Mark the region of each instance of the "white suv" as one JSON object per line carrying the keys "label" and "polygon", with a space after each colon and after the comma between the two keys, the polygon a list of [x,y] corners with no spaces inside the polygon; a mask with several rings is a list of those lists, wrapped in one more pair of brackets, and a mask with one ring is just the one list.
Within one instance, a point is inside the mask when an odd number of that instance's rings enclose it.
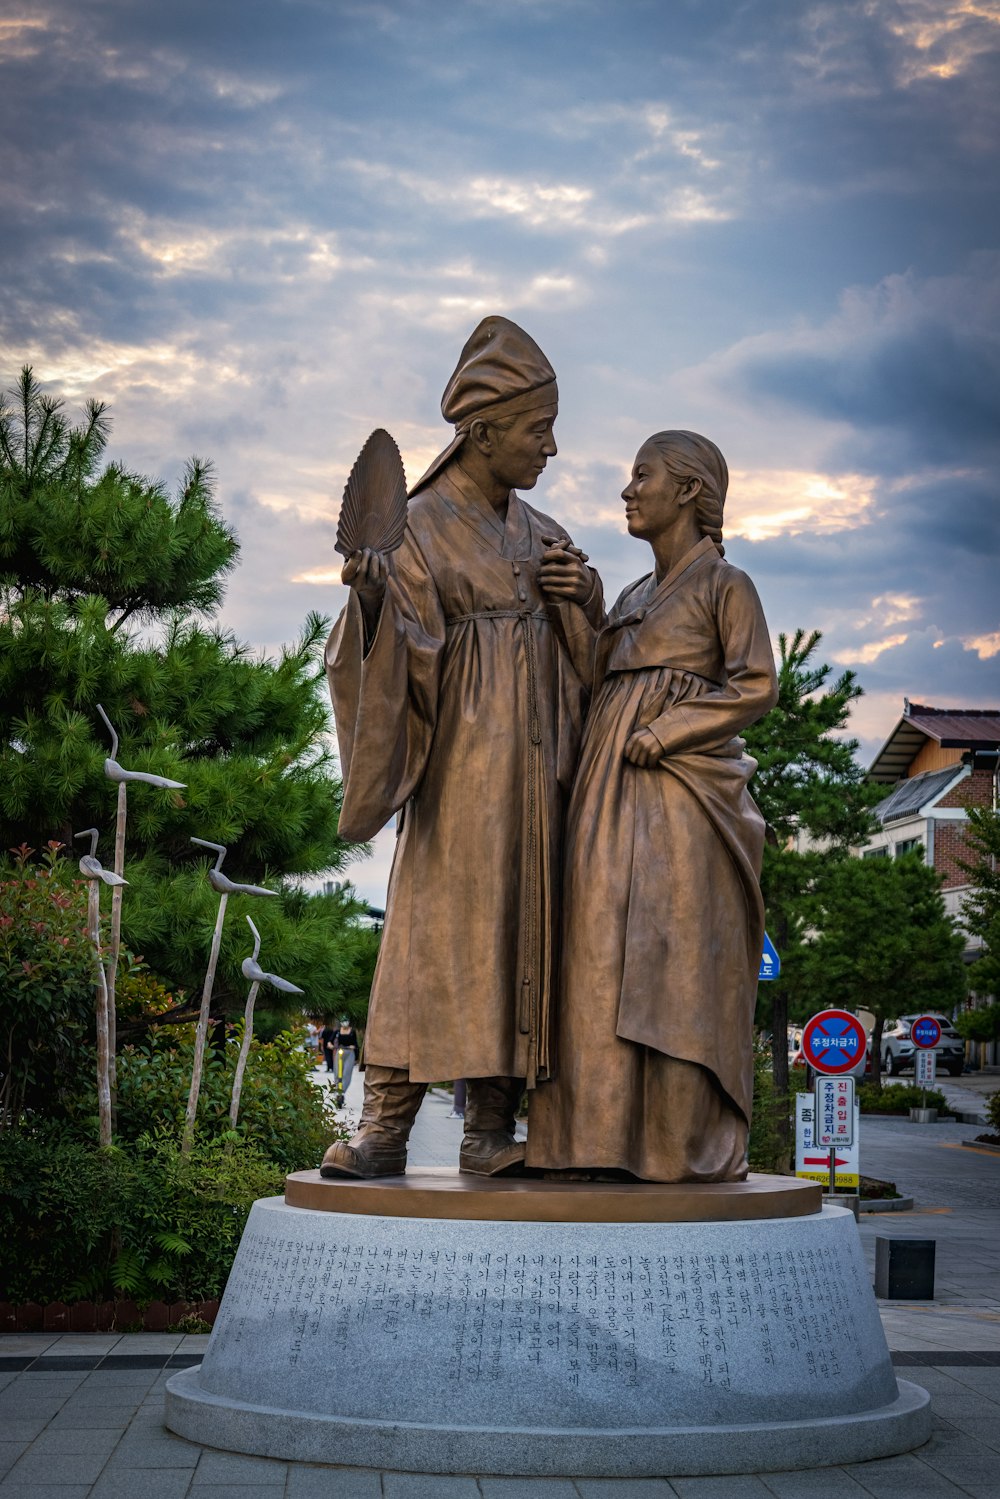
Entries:
{"label": "white suv", "polygon": [[[881,1042],[881,1068],[889,1077],[914,1068],[916,1048],[910,1035],[911,1025],[920,1015],[914,1014],[901,1017],[883,1031]],[[927,1011],[922,1013],[931,1014],[940,1023],[942,1035],[935,1048],[938,1070],[958,1077],[963,1071],[965,1055],[965,1043],[947,1018],[938,1012]]]}

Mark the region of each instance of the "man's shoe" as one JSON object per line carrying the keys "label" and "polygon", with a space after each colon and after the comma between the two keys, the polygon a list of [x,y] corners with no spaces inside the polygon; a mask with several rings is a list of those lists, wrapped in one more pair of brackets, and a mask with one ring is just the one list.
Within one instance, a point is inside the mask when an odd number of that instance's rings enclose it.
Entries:
{"label": "man's shoe", "polygon": [[406,1150],[364,1141],[357,1144],[341,1142],[334,1143],[326,1151],[320,1169],[320,1175],[325,1178],[371,1178],[404,1174],[406,1167]]}
{"label": "man's shoe", "polygon": [[336,1142],[326,1152],[319,1172],[324,1178],[368,1178],[402,1175],[406,1168],[406,1146],[410,1130],[426,1088],[425,1083],[411,1083],[404,1071],[369,1064],[365,1075],[364,1102],[359,1127],[349,1142]]}
{"label": "man's shoe", "polygon": [[518,1175],[523,1172],[526,1145],[503,1131],[490,1131],[484,1133],[466,1134],[463,1140],[459,1162],[460,1172],[487,1176]]}

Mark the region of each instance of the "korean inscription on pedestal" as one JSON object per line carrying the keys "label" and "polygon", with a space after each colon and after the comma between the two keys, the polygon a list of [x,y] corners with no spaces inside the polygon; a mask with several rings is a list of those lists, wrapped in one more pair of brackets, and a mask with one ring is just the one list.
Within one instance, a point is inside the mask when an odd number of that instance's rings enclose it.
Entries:
{"label": "korean inscription on pedestal", "polygon": [[797,1376],[819,1387],[862,1361],[849,1309],[863,1291],[856,1267],[825,1248],[787,1248],[777,1252],[744,1248],[708,1253],[631,1254],[626,1252],[509,1254],[487,1246],[485,1237],[465,1248],[422,1247],[416,1234],[406,1243],[341,1242],[334,1246],[253,1232],[249,1233],[227,1292],[232,1313],[216,1336],[239,1344],[248,1319],[275,1318],[276,1308],[290,1304],[283,1355],[293,1369],[308,1341],[319,1339],[334,1357],[364,1344],[372,1353],[425,1334],[444,1355],[444,1378],[464,1385],[518,1380],[532,1369],[582,1392],[597,1381],[637,1389],[650,1362],[668,1374],[694,1366],[703,1386],[732,1389],[734,1373],[749,1354],[768,1365],[793,1359]]}

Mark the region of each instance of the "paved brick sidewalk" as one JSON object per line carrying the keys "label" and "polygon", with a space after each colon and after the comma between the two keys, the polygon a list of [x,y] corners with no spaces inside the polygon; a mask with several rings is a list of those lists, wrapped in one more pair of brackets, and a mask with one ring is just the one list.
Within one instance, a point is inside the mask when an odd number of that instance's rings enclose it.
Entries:
{"label": "paved brick sidewalk", "polygon": [[[938,1300],[931,1304],[882,1303],[881,1316],[899,1373],[931,1390],[936,1424],[931,1441],[913,1455],[848,1467],[739,1477],[606,1481],[431,1476],[358,1470],[242,1457],[198,1446],[170,1434],[163,1426],[163,1389],[172,1367],[198,1361],[207,1339],[148,1333],[121,1337],[0,1336],[0,1499],[523,1499],[795,1499],[1000,1499],[1000,1240],[997,1203],[998,1162],[966,1158],[959,1141],[973,1132],[954,1125],[925,1133],[886,1121],[866,1131],[880,1171],[889,1169],[898,1155],[900,1180],[909,1180],[906,1152],[918,1148],[927,1190],[936,1201],[955,1199],[955,1208],[921,1205],[911,1214],[862,1217],[860,1231],[870,1261],[877,1233],[938,1240]],[[429,1095],[411,1138],[414,1164],[455,1164],[462,1123],[448,1119],[450,1097]],[[347,1113],[360,1112],[360,1088],[351,1086]],[[964,1158],[963,1184],[954,1182],[956,1151]]]}
{"label": "paved brick sidewalk", "polygon": [[607,1481],[442,1477],[357,1470],[243,1457],[204,1448],[170,1434],[163,1425],[163,1389],[173,1367],[198,1361],[208,1338],[160,1334],[113,1336],[10,1335],[0,1338],[0,1476],[0,1499],[522,1499],[817,1499],[943,1499],[963,1495],[976,1499],[1000,1499],[1000,1317],[965,1307],[912,1307],[895,1304],[883,1308],[883,1320],[900,1374],[926,1386],[934,1397],[935,1429],[931,1441],[913,1455],[841,1468],[740,1477]]}

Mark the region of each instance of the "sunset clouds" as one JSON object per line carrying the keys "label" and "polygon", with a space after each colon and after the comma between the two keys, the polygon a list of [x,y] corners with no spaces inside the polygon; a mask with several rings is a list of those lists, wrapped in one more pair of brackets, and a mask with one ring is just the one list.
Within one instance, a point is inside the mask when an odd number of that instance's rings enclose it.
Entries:
{"label": "sunset clouds", "polygon": [[1000,704],[1000,258],[996,190],[1000,149],[1000,5],[992,0],[748,0],[617,0],[471,0],[449,7],[423,0],[173,0],[161,6],[114,0],[0,0],[0,212],[2,379],[8,385],[23,362],[73,404],[92,394],[112,403],[114,454],[171,483],[192,451],[215,460],[221,503],[244,547],[223,619],[264,649],[294,635],[308,607],[334,613],[341,604],[332,539],[339,494],[357,451],[374,425],[391,429],[414,478],[448,437],[437,404],[461,343],[485,312],[505,312],[532,331],[559,372],[559,453],[532,498],[567,521],[601,567],[611,596],[648,566],[643,547],[626,537],[618,496],[638,444],[664,426],[692,426],[717,439],[731,465],[727,554],[756,578],[773,631],[821,627],[827,659],[854,667],[869,693],[856,719],[868,749],[882,742],[906,696],[943,706]]}

